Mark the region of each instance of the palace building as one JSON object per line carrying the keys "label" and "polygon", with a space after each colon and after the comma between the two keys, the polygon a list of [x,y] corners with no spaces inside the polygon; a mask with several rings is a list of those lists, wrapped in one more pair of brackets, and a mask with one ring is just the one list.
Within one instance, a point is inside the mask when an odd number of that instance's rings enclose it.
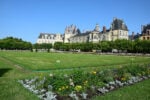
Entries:
{"label": "palace building", "polygon": [[142,28],[141,36],[140,39],[143,40],[150,40],[150,24],[146,24],[148,25],[143,25]]}
{"label": "palace building", "polygon": [[45,33],[40,33],[40,34],[37,41],[38,44],[47,43],[55,44],[53,43],[57,42],[63,42],[63,35],[61,34]]}
{"label": "palace building", "polygon": [[40,33],[39,37],[38,38],[37,43],[41,44],[42,43],[50,43],[54,44],[56,42],[73,43],[81,43],[90,42],[97,43],[101,41],[115,41],[117,39],[127,39],[128,41],[128,29],[126,25],[123,20],[116,18],[114,18],[109,29],[107,29],[104,25],[101,31],[100,28],[100,27],[97,23],[94,29],[90,31],[85,31],[87,32],[81,33],[80,31],[75,25],[71,25],[65,28],[65,30],[64,34],[58,34],[44,33]]}

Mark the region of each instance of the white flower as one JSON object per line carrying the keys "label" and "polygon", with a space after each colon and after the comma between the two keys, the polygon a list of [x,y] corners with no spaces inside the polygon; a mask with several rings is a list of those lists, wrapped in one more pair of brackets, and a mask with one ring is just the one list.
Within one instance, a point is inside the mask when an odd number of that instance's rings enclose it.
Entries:
{"label": "white flower", "polygon": [[72,82],[69,83],[71,84],[69,85],[74,86],[74,83]]}
{"label": "white flower", "polygon": [[56,63],[60,63],[60,60],[56,60]]}
{"label": "white flower", "polygon": [[53,74],[51,73],[48,75],[51,77],[53,77]]}
{"label": "white flower", "polygon": [[70,77],[69,81],[71,86],[75,86],[74,85],[73,81]]}

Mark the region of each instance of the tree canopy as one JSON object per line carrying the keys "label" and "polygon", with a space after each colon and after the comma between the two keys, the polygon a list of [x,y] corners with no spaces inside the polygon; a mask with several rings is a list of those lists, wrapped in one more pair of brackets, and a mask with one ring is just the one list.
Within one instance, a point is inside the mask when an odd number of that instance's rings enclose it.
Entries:
{"label": "tree canopy", "polygon": [[94,50],[101,50],[103,52],[110,52],[113,50],[111,49],[116,49],[122,52],[124,51],[130,53],[150,53],[150,41],[148,40],[137,40],[133,41],[129,40],[118,40],[114,41],[102,41],[98,43],[69,43],[71,44],[67,43],[63,43],[57,42],[54,44],[54,49],[59,50],[67,51],[72,50],[70,49],[76,50],[80,49],[81,51],[88,52]]}
{"label": "tree canopy", "polygon": [[22,39],[11,37],[7,37],[3,39],[0,39],[0,49],[13,50],[31,50],[32,48],[32,44],[30,42],[24,41]]}
{"label": "tree canopy", "polygon": [[129,53],[150,53],[150,41],[148,40],[137,40],[133,41],[129,40],[124,40],[108,41],[102,41],[98,43],[94,43],[90,42],[86,43],[68,43],[56,42],[53,47],[52,44],[48,43],[50,44],[42,43],[44,44],[37,44],[37,43],[32,45],[30,42],[24,41],[22,39],[11,37],[7,37],[3,39],[0,39],[0,49],[13,50],[32,50],[32,48],[36,49],[44,49],[48,51],[49,53],[50,48],[53,48],[57,50],[69,51],[70,50],[80,50],[84,52],[89,52],[93,50],[99,50],[103,52],[110,52],[114,49],[116,49],[120,51],[125,51]]}

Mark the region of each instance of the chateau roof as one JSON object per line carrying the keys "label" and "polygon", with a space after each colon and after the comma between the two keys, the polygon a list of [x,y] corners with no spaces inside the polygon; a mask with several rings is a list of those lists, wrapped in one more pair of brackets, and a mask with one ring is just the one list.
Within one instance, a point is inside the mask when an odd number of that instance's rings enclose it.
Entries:
{"label": "chateau roof", "polygon": [[114,30],[120,30],[118,29],[123,30],[129,31],[128,30],[128,29],[126,25],[123,21],[123,20],[115,18],[113,19],[115,20],[113,20],[111,29]]}
{"label": "chateau roof", "polygon": [[149,29],[150,29],[150,24],[146,24],[148,25],[144,25],[142,28],[142,33],[146,33],[146,30]]}
{"label": "chateau roof", "polygon": [[[84,36],[91,34],[91,33],[95,31],[87,31],[87,32],[79,34],[78,34],[72,37]],[[102,32],[104,31],[97,33],[99,34],[106,34]],[[109,32],[111,30],[106,30],[106,32]]]}
{"label": "chateau roof", "polygon": [[133,38],[133,40],[137,39],[141,36],[143,35],[141,34],[135,34],[137,35],[132,36],[134,35],[129,35],[129,39],[132,40]]}
{"label": "chateau roof", "polygon": [[[37,38],[43,38],[41,37],[47,35],[48,37],[53,35],[54,36],[58,35],[59,34],[53,33],[40,33],[39,37]],[[62,34],[59,35],[63,36]]]}
{"label": "chateau roof", "polygon": [[[107,29],[106,32],[109,32],[111,30]],[[101,31],[101,33],[106,33],[102,31]]]}
{"label": "chateau roof", "polygon": [[78,34],[72,37],[84,36],[85,36],[91,33],[91,31],[89,31],[85,33]]}

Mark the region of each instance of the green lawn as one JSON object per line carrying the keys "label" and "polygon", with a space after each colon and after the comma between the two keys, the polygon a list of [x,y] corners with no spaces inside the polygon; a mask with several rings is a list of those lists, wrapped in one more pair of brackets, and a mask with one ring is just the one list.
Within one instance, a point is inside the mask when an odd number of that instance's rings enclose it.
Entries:
{"label": "green lawn", "polygon": [[21,87],[23,86],[16,81],[21,78],[28,77],[31,75],[33,76],[33,74],[22,69],[17,68],[14,63],[9,62],[6,60],[0,57],[0,100],[38,100],[38,98],[23,87]]}
{"label": "green lawn", "polygon": [[131,62],[134,63],[148,63],[150,60],[150,58],[146,57],[136,57],[122,56],[106,55],[102,55],[84,54],[80,54],[62,53],[40,53],[22,52],[0,52],[0,55],[6,59],[7,59],[17,64],[22,67],[27,68],[25,69],[36,70],[44,70],[57,69],[72,68],[76,68],[80,67],[81,68],[94,67],[101,68],[105,68],[105,66],[109,67],[114,66],[116,67],[123,64],[131,64]]}
{"label": "green lawn", "polygon": [[[123,64],[131,64],[131,58],[133,61],[133,63],[150,63],[150,57],[132,57],[124,56],[102,55],[82,54],[77,54],[57,53],[41,53],[21,52],[0,52],[0,99],[3,100],[38,100],[38,98],[20,85],[17,81],[19,79],[36,76],[37,75],[42,72],[33,72],[33,70],[39,70],[67,68],[77,68],[79,67],[91,69],[91,67],[95,67],[104,69],[105,68],[118,67]],[[125,99],[132,100],[149,100],[150,96],[150,84],[150,80],[147,80],[142,82],[135,85],[129,87],[125,87],[112,92],[105,95],[106,96],[100,96],[92,99],[100,100],[102,99],[111,100],[127,100]],[[51,72],[55,72],[60,73],[65,72],[65,70],[60,70],[54,71],[56,70],[51,70]],[[49,74],[49,72],[43,72],[41,73],[48,74]],[[60,63],[57,63],[57,60],[60,60]]]}
{"label": "green lawn", "polygon": [[103,96],[98,96],[93,98],[93,100],[150,100],[150,79],[149,79],[131,86],[127,86],[119,89],[115,91],[108,93]]}

